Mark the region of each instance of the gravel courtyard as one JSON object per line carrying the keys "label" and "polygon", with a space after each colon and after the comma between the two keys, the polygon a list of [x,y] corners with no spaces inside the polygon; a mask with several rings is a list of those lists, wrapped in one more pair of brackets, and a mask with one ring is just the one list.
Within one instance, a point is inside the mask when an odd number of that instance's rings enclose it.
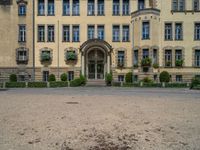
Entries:
{"label": "gravel courtyard", "polygon": [[102,88],[84,87],[79,88],[38,89],[11,89],[7,91],[0,91],[0,150],[200,150],[200,91],[191,91],[187,89],[178,89],[118,88],[100,87]]}

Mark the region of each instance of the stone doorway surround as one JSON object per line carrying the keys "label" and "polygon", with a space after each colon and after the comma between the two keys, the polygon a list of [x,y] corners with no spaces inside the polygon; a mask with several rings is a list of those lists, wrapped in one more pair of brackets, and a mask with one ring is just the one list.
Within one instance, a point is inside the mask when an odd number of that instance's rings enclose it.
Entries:
{"label": "stone doorway surround", "polygon": [[[112,62],[111,60],[112,46],[107,42],[103,40],[95,39],[90,39],[92,40],[88,40],[83,43],[80,47],[81,57],[81,71],[82,75],[86,76],[88,79],[88,53],[91,51],[95,50],[100,51],[104,53],[104,75],[105,77],[105,73],[110,73],[111,71],[111,62]],[[96,77],[95,79],[97,79]]]}

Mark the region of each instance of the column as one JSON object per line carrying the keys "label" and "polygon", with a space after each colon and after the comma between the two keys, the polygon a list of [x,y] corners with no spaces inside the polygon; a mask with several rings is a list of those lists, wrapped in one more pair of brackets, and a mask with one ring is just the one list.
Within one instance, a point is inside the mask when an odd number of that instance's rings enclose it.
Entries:
{"label": "column", "polygon": [[84,70],[85,66],[85,59],[84,61],[85,58],[82,54],[81,58],[82,56],[81,62],[82,60],[81,64],[81,68],[82,68],[81,72],[84,77],[85,74],[85,68]]}
{"label": "column", "polygon": [[107,58],[107,73],[110,73],[110,55],[108,55]]}

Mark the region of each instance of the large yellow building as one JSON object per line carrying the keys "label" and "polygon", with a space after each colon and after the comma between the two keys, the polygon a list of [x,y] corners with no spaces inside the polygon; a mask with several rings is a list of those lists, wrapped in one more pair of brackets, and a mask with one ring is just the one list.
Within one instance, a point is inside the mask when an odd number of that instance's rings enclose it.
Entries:
{"label": "large yellow building", "polygon": [[190,82],[191,78],[200,74],[200,0],[105,0],[37,0],[33,1],[29,0],[10,0],[10,5],[6,4],[1,0],[0,11],[0,17],[1,21],[0,28],[0,49],[1,53],[0,60],[0,79],[3,80],[7,78],[9,74],[16,73],[20,80],[33,79],[46,81],[49,74],[55,74],[58,79],[62,73],[67,73],[70,81],[81,74],[86,76],[88,80],[105,80],[105,73],[112,73],[115,81],[125,81],[125,73],[132,72],[134,80],[138,81],[147,76],[157,82],[160,72],[165,70],[170,73],[172,82]]}

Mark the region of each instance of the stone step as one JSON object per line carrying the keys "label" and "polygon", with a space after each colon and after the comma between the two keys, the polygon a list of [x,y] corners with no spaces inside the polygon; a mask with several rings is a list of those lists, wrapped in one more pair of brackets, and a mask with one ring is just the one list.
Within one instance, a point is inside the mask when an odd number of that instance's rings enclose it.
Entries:
{"label": "stone step", "polygon": [[88,80],[86,86],[89,87],[101,87],[106,86],[105,80]]}

